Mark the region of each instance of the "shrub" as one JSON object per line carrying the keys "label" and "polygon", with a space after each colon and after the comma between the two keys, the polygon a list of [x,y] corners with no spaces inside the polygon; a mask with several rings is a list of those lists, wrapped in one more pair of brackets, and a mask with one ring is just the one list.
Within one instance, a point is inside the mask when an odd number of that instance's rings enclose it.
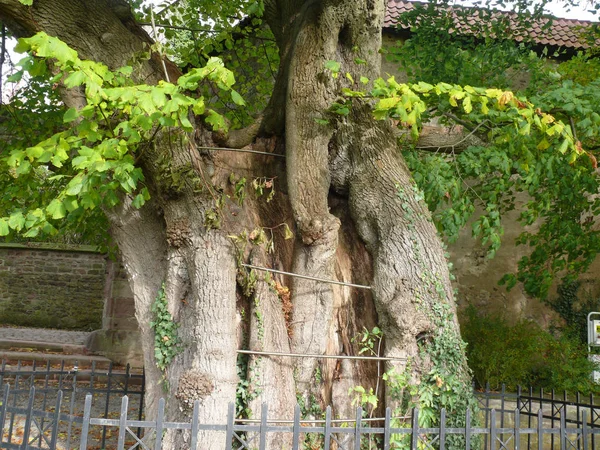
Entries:
{"label": "shrub", "polygon": [[551,389],[587,393],[600,390],[590,377],[595,365],[587,359],[587,349],[576,336],[566,332],[557,337],[546,331],[534,322],[522,320],[511,326],[504,318],[476,314],[476,309],[471,305],[466,311],[462,328],[462,335],[467,344],[467,356],[477,384],[481,387],[488,383],[492,389],[498,389],[503,382],[509,390],[516,390],[517,386]]}

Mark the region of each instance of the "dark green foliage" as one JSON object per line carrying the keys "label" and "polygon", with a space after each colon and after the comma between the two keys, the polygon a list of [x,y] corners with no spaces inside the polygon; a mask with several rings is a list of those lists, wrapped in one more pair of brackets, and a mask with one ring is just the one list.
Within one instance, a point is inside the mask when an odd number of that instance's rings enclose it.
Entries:
{"label": "dark green foliage", "polygon": [[[521,225],[537,225],[521,233],[516,245],[528,245],[533,251],[519,261],[518,272],[504,276],[501,282],[510,289],[519,281],[530,295],[545,299],[556,277],[570,282],[587,270],[600,250],[600,235],[593,219],[600,214],[600,200],[595,195],[599,189],[596,152],[600,147],[600,69],[593,49],[561,64],[548,62],[548,51],[536,56],[526,44],[516,44],[504,30],[500,14],[495,17],[487,9],[451,8],[447,0],[434,0],[403,16],[400,21],[412,31],[410,39],[388,50],[388,57],[408,73],[410,80],[439,81],[475,86],[492,86],[504,89],[521,89],[536,108],[536,115],[546,112],[563,122],[579,148],[589,152],[578,158],[565,153],[563,147],[553,152],[548,139],[538,139],[526,124],[511,135],[502,128],[507,122],[502,110],[483,115],[480,109],[455,108],[443,100],[423,114],[423,121],[433,116],[442,124],[461,127],[478,138],[480,143],[460,151],[450,147],[444,150],[405,146],[405,156],[416,182],[423,191],[438,230],[452,242],[478,208],[483,212],[473,222],[472,234],[488,249],[488,256],[492,257],[501,245],[504,230],[502,220],[504,213],[514,209],[517,194],[522,193]],[[479,19],[468,33],[449,32],[456,20],[477,15]],[[517,34],[527,28],[524,22],[505,29]],[[528,103],[523,96],[517,109]],[[517,10],[526,4],[518,1]],[[493,1],[482,4],[495,6]]]}
{"label": "dark green foliage", "polygon": [[576,281],[569,283],[565,283],[558,287],[556,299],[546,301],[552,309],[558,313],[565,323],[565,329],[569,334],[578,339],[580,343],[587,345],[587,317],[588,313],[600,310],[600,299],[595,298],[591,295],[581,292],[581,283]]}
{"label": "dark green foliage", "polygon": [[477,384],[481,387],[488,383],[492,389],[498,389],[504,382],[508,390],[516,390],[518,385],[562,391],[587,393],[598,391],[598,387],[592,382],[591,375],[595,365],[587,359],[587,349],[578,340],[567,333],[557,337],[546,331],[533,322],[523,320],[511,325],[503,318],[478,315],[474,307],[470,306],[466,312],[462,328],[462,334],[467,343],[467,356]]}
{"label": "dark green foliage", "polygon": [[[155,16],[155,23],[169,25],[165,27],[157,26],[157,31],[163,36],[166,43],[165,50],[171,60],[177,63],[185,74],[190,68],[204,66],[212,55],[222,59],[226,67],[234,72],[236,81],[236,89],[244,100],[244,108],[238,108],[231,102],[230,97],[207,83],[199,85],[201,93],[205,96],[207,105],[221,112],[229,119],[231,129],[249,126],[263,110],[271,94],[279,64],[279,53],[272,33],[261,18],[264,6],[261,0],[234,0],[223,2],[200,0],[189,0],[185,2],[165,3],[159,6],[160,13]],[[152,19],[148,7],[138,12],[138,18],[147,23]]]}

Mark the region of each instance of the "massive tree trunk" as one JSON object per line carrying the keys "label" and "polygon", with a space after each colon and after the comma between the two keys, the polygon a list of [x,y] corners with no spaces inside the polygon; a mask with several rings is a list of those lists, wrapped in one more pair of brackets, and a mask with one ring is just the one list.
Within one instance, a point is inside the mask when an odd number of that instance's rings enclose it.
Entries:
{"label": "massive tree trunk", "polygon": [[[207,151],[199,148],[215,146],[212,136],[199,121],[194,135],[173,131],[161,133],[139,158],[153,199],[137,211],[126,196],[118,207],[107,212],[129,276],[141,331],[148,379],[147,416],[155,414],[159,397],[166,396],[168,420],[189,420],[194,400],[200,400],[202,423],[224,423],[228,403],[236,399],[237,364],[244,368],[249,398],[239,406],[256,416],[262,402],[268,400],[270,416],[279,419],[290,418],[297,394],[309,415],[331,403],[338,415],[352,417],[348,389],[358,385],[375,388],[383,369],[378,363],[267,356],[238,356],[237,349],[303,354],[354,355],[360,351],[353,339],[360,331],[379,325],[383,332],[382,353],[391,358],[386,368],[399,374],[408,369],[407,379],[442,386],[446,383],[468,384],[468,373],[458,333],[452,289],[440,239],[399,152],[390,122],[373,120],[368,103],[356,101],[349,115],[321,126],[315,122],[336,99],[341,87],[351,83],[347,77],[332,78],[325,68],[327,60],[335,60],[357,81],[362,74],[374,80],[379,74],[379,53],[384,6],[382,0],[265,1],[265,15],[281,49],[281,68],[260,137],[253,142],[254,149],[285,155],[286,159],[258,154]],[[19,36],[43,30],[64,40],[86,58],[100,60],[115,69],[150,41],[119,0],[36,0],[30,9],[13,0],[0,0],[0,15]],[[163,373],[155,366],[151,308],[162,285],[182,341],[182,351]],[[250,192],[244,200],[234,194],[236,181],[260,178],[275,179],[277,193],[271,202]],[[242,263],[357,284],[366,288],[335,285],[320,281],[248,271]],[[164,77],[157,56],[138,68],[138,79],[152,83]],[[202,449],[223,448],[224,434],[200,435]],[[165,448],[184,448],[190,435],[167,433]],[[391,405],[401,405],[397,388],[387,394],[381,389],[376,393]],[[267,253],[257,238],[261,229],[273,238],[273,251]],[[272,449],[285,447],[288,437],[274,435],[268,443]],[[283,223],[295,230],[295,239],[285,240]],[[223,207],[218,206],[223,193],[229,195]],[[72,93],[65,93],[65,102],[74,102]],[[468,402],[465,388],[461,402]]]}

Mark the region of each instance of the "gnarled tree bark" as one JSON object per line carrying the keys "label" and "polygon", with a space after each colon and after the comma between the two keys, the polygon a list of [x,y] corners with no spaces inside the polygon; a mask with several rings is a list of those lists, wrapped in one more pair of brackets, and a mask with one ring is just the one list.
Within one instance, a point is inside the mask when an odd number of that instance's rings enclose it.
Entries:
{"label": "gnarled tree bark", "polygon": [[[228,403],[236,399],[238,348],[249,346],[252,350],[335,355],[358,354],[355,334],[378,325],[383,329],[385,354],[396,359],[387,366],[399,372],[408,369],[415,382],[437,364],[426,348],[442,333],[458,334],[454,302],[442,244],[400,154],[390,122],[373,120],[368,103],[356,102],[350,114],[324,126],[316,123],[350,81],[347,77],[332,78],[325,68],[326,61],[335,60],[356,80],[362,75],[374,80],[380,73],[379,53],[384,6],[383,0],[265,0],[265,17],[278,42],[282,64],[254,149],[285,154],[287,160],[254,154],[198,150],[216,145],[200,121],[194,134],[163,131],[138,159],[153,197],[140,211],[133,208],[128,198],[107,214],[129,276],[142,335],[148,380],[147,417],[156,413],[157,399],[165,395],[169,421],[189,420],[193,401],[200,400],[201,423],[225,423]],[[124,0],[36,0],[30,9],[16,0],[0,0],[0,16],[18,36],[42,31],[57,36],[79,51],[81,57],[101,61],[115,69],[151,41],[135,23]],[[269,401],[269,412],[278,419],[289,418],[298,394],[308,412],[332,403],[336,414],[352,417],[348,390],[354,386],[375,387],[383,369],[372,362],[324,361],[317,358],[252,357],[247,362],[251,399],[245,406],[257,415],[262,401]],[[155,367],[151,307],[163,282],[171,313],[178,324],[183,350],[163,373]],[[242,203],[234,200],[231,174],[249,179],[256,177],[275,178],[278,192],[271,203],[250,194]],[[258,272],[256,284],[249,286],[247,271],[238,264],[243,261],[310,276],[370,286],[367,290],[278,275],[271,280]],[[261,228],[273,230],[274,250],[270,255],[257,248],[236,247],[228,237]],[[164,78],[158,55],[135,68],[139,79],[150,84]],[[223,193],[231,195],[220,212],[221,229],[208,227],[207,213],[215,214],[215,200]],[[164,449],[186,448],[190,434],[167,433]],[[224,434],[205,433],[199,437],[203,449],[223,448]],[[452,368],[455,376],[468,384],[466,363],[459,347]],[[280,449],[289,441],[286,436],[272,436],[268,448]],[[283,222],[288,224],[297,232],[294,240],[283,239]],[[170,182],[172,173],[181,174],[182,184]],[[440,311],[451,320],[440,320]],[[291,307],[291,318],[284,313]]]}

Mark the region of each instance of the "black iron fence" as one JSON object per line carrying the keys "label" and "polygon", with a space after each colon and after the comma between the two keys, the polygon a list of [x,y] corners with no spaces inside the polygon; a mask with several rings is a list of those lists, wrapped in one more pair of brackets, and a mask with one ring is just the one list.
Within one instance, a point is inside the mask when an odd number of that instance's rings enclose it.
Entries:
{"label": "black iron fence", "polygon": [[160,400],[156,417],[143,417],[143,402],[144,376],[129,369],[93,364],[87,367],[16,362],[11,365],[3,363],[0,372],[0,382],[5,383],[0,394],[1,449],[38,450],[130,449],[159,450],[167,430],[186,437],[186,449],[203,450],[209,441],[226,450],[253,449],[320,449],[329,450],[422,449],[499,450],[503,449],[600,450],[600,408],[594,397],[519,389],[516,393],[485,391],[477,393],[480,405],[479,411],[467,414],[461,427],[451,426],[445,411],[441,412],[437,426],[426,428],[420,427],[419,410],[414,410],[408,417],[395,417],[390,409],[385,410],[385,417],[365,419],[360,407],[353,418],[341,419],[334,417],[330,407],[320,420],[302,418],[299,406],[287,420],[270,417],[264,404],[260,416],[252,420],[235,418],[235,405],[230,404],[227,416],[219,423],[207,424],[200,421],[201,403],[195,402],[189,422],[173,422],[165,420],[164,400]]}
{"label": "black iron fence", "polygon": [[[488,385],[484,391],[476,392],[482,414],[483,426],[488,427],[494,419],[498,427],[503,428],[516,424],[520,427],[531,428],[548,427],[553,429],[562,427],[564,421],[565,427],[579,429],[600,429],[600,399],[591,394],[585,396],[579,393],[569,395],[566,391],[560,393],[550,390],[528,388],[528,389],[517,388],[517,392],[507,392],[504,385],[500,391],[491,391]],[[559,436],[552,432],[543,443],[543,447],[537,446],[532,435],[528,435],[522,444],[522,448],[541,448],[553,450],[564,448]],[[565,448],[583,449],[600,449],[600,440],[594,431],[589,437],[588,441],[576,440],[574,445]],[[492,410],[495,410],[495,418],[492,417]],[[484,448],[489,448],[486,441]]]}
{"label": "black iron fence", "polygon": [[[126,395],[129,399],[128,406],[128,415],[139,420],[143,419],[144,387],[145,378],[142,371],[133,371],[129,366],[117,367],[112,364],[93,362],[86,364],[47,361],[41,365],[38,361],[9,361],[3,360],[0,369],[0,386],[4,388],[0,413],[1,436],[0,445],[2,449],[54,448],[65,449],[79,448],[84,404],[87,396],[93,399],[95,415],[106,419],[119,416],[121,412],[121,398]],[[100,427],[91,431],[96,444],[93,448],[102,449],[116,448],[117,439],[108,427]]]}

